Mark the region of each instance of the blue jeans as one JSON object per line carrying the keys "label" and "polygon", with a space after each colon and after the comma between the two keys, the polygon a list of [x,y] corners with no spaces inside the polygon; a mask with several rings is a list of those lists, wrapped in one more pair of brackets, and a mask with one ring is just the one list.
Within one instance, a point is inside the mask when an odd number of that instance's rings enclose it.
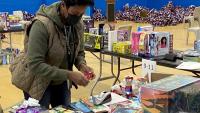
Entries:
{"label": "blue jeans", "polygon": [[[41,100],[39,101],[40,105],[48,109],[49,107],[50,104],[51,106],[52,107],[56,107],[60,105],[63,105],[64,107],[68,107],[71,102],[71,93],[70,89],[68,89],[67,83],[66,81],[61,84],[59,85],[49,85],[44,94]],[[28,93],[24,92],[25,101],[26,99],[27,101],[30,96]]]}

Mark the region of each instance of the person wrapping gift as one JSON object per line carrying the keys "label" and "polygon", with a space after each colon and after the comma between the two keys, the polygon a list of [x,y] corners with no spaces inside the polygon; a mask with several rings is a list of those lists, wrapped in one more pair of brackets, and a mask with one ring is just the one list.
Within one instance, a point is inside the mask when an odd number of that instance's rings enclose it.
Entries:
{"label": "person wrapping gift", "polygon": [[[61,105],[67,107],[71,102],[71,91],[72,83],[77,89],[78,85],[83,86],[87,86],[90,80],[94,80],[95,76],[93,69],[86,64],[83,40],[84,27],[81,19],[87,7],[94,4],[94,0],[61,0],[60,2],[56,2],[49,6],[42,5],[36,15],[36,16],[26,30],[26,34],[24,44],[25,56],[27,61],[27,65],[24,70],[26,79],[24,80],[31,81],[23,86],[27,88],[20,88],[24,91],[24,96],[26,100],[30,97],[39,100],[39,104],[47,108],[51,105],[51,107],[55,107]],[[20,77],[16,77],[14,81],[18,81],[17,85],[21,85],[20,81],[25,82],[21,80],[16,80]],[[78,71],[73,71],[73,65],[75,65]],[[10,69],[12,74],[13,69],[11,65]],[[13,84],[14,79],[12,79]],[[28,88],[25,86],[30,86]]]}

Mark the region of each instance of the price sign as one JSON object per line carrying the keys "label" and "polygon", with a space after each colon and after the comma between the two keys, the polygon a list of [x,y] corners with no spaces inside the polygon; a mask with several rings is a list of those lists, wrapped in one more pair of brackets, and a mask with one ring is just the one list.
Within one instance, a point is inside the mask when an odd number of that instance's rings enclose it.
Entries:
{"label": "price sign", "polygon": [[148,77],[149,82],[151,82],[151,73],[156,71],[156,62],[154,61],[143,59],[142,60],[142,75],[144,76],[148,76]]}

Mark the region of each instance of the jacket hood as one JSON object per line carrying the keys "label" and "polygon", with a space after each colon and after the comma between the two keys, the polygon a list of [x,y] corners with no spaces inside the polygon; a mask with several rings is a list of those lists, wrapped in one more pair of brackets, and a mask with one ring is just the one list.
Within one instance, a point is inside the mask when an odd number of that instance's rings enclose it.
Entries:
{"label": "jacket hood", "polygon": [[64,28],[64,25],[61,20],[59,14],[58,9],[60,5],[60,2],[55,2],[57,3],[54,3],[49,6],[44,5],[40,6],[40,7],[37,13],[35,14],[40,15],[42,15],[47,17],[53,21],[59,28]]}

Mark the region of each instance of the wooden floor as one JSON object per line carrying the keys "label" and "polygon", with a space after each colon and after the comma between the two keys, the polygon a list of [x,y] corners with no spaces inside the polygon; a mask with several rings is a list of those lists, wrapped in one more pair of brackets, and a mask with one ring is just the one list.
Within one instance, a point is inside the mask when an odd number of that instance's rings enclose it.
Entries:
{"label": "wooden floor", "polygon": [[[2,105],[3,109],[6,109],[11,106],[21,101],[23,98],[22,92],[12,85],[10,80],[11,76],[11,75],[8,69],[10,67],[7,65],[2,65],[4,66],[0,66],[0,104]],[[176,26],[161,27],[157,27],[156,26],[155,31],[166,31],[170,32],[175,35],[174,36],[174,49],[185,50],[193,47],[193,43],[195,39],[195,35],[191,33],[189,39],[189,43],[190,44],[186,45],[186,31],[187,25],[185,24],[181,24]],[[81,87],[77,90],[73,88],[72,91],[72,100],[77,100],[81,98],[86,98],[89,96],[91,87],[94,83],[94,81],[90,81],[92,82],[86,87]],[[98,76],[99,70],[99,62],[91,53],[87,52],[86,53],[86,59],[89,66],[93,67],[97,76]],[[159,66],[158,65],[157,72],[162,73],[191,75],[191,73],[170,68]],[[109,90],[114,80],[110,79],[105,81],[99,82],[95,90],[95,94],[105,90]],[[12,36],[13,43],[14,47],[23,48],[23,33],[13,33]],[[136,31],[137,26],[141,26],[146,24],[142,24],[127,22],[119,22],[118,21],[117,26],[121,25],[132,24],[133,26],[133,31]],[[103,76],[106,76],[111,75],[110,69],[110,65],[108,64],[103,64]],[[123,71],[121,74],[120,79],[122,79],[127,75],[131,75],[131,70],[126,70],[128,71]],[[130,65],[131,64],[129,60],[123,59],[122,62],[122,68]],[[141,73],[141,67],[137,67],[139,68],[136,68],[136,74],[139,76]],[[4,43],[4,47],[8,46],[8,44]],[[106,56],[105,59],[110,59],[110,57]],[[139,63],[141,62],[136,62]]]}

